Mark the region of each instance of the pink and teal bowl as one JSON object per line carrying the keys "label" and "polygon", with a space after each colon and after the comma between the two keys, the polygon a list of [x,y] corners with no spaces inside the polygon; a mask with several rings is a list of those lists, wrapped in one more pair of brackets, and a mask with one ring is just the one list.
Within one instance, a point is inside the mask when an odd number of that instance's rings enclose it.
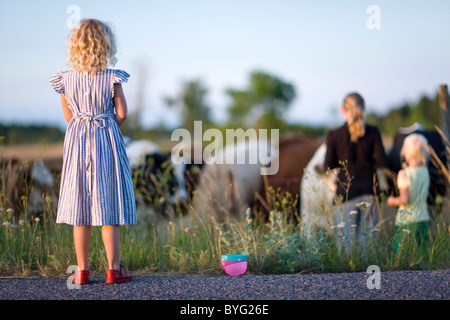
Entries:
{"label": "pink and teal bowl", "polygon": [[248,255],[242,254],[230,254],[228,255],[222,255],[221,257],[221,261],[223,269],[228,275],[232,276],[236,276],[244,274],[246,272],[248,261]]}

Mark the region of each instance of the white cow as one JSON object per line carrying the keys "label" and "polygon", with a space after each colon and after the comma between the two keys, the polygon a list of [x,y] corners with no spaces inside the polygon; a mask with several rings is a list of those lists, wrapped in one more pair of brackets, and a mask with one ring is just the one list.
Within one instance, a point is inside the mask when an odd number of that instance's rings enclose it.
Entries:
{"label": "white cow", "polygon": [[[310,236],[315,229],[327,229],[335,224],[337,209],[333,204],[336,199],[335,193],[336,191],[337,176],[338,168],[327,172],[322,172],[326,154],[326,145],[322,144],[315,153],[309,162],[305,170],[301,183],[301,214],[306,234]],[[387,190],[388,186],[386,174],[382,168],[376,171],[380,190]]]}
{"label": "white cow", "polygon": [[336,211],[333,207],[333,200],[335,196],[336,186],[336,171],[332,171],[327,173],[322,173],[326,152],[326,145],[322,144],[317,150],[306,167],[301,182],[301,215],[305,231],[307,235],[311,235],[314,230],[318,228],[326,228],[333,225],[336,217]]}
{"label": "white cow", "polygon": [[[225,221],[227,216],[239,219],[243,217],[246,209],[254,203],[255,199],[255,194],[261,189],[263,182],[263,178],[261,174],[261,169],[264,165],[257,156],[257,162],[250,161],[250,156],[258,155],[260,150],[260,146],[257,140],[252,140],[231,145],[227,145],[224,149],[219,150],[214,157],[206,159],[193,202],[193,210],[203,218],[214,216],[217,222],[221,222]],[[262,150],[262,153],[266,152],[270,154],[270,159],[275,159],[278,155],[278,149],[273,145],[268,144],[267,149]],[[238,163],[237,158],[231,163],[226,161],[227,157],[232,151],[237,157],[245,155],[245,163]]]}

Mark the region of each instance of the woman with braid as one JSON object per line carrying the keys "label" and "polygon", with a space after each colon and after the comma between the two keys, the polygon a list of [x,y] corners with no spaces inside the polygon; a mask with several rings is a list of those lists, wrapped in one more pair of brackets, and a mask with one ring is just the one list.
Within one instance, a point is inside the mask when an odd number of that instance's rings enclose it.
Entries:
{"label": "woman with braid", "polygon": [[350,93],[345,98],[341,111],[345,119],[345,124],[338,128],[329,132],[326,137],[326,143],[327,149],[324,166],[327,169],[339,168],[336,194],[340,200],[339,209],[337,213],[337,227],[340,234],[344,236],[347,241],[347,250],[349,249],[348,242],[349,236],[354,234],[362,238],[373,228],[378,224],[378,212],[376,207],[374,195],[378,192],[375,182],[377,168],[386,167],[387,160],[381,139],[381,135],[377,127],[366,124],[364,118],[364,111],[365,107],[364,100],[359,93]]}

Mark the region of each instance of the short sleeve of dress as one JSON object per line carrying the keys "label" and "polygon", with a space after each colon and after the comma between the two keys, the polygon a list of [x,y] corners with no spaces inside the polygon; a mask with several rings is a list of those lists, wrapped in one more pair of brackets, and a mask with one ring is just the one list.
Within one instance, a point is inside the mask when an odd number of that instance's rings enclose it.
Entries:
{"label": "short sleeve of dress", "polygon": [[50,78],[50,82],[54,90],[59,94],[63,94],[65,93],[64,91],[63,76],[63,72],[59,72]]}
{"label": "short sleeve of dress", "polygon": [[403,170],[400,170],[398,174],[397,181],[397,186],[399,189],[408,188],[410,187],[410,182],[406,174]]}
{"label": "short sleeve of dress", "polygon": [[114,84],[117,83],[125,83],[127,82],[130,75],[126,72],[122,70],[113,70],[113,72],[111,84],[112,97],[114,98]]}

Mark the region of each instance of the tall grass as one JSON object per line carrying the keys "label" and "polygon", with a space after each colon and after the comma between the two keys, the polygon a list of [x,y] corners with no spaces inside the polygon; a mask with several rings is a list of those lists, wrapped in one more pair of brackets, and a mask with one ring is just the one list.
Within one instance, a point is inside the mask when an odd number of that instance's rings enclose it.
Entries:
{"label": "tall grass", "polygon": [[[394,230],[392,209],[383,206],[384,200],[380,200],[383,224],[376,236],[369,235],[364,242],[353,241],[349,254],[342,252],[340,244],[343,240],[335,228],[320,228],[311,234],[304,232],[303,222],[295,223],[292,218],[298,198],[287,195],[280,197],[279,191],[271,190],[269,222],[265,223],[255,219],[257,215],[253,209],[242,209],[239,216],[228,215],[226,220],[219,223],[212,211],[210,216],[200,215],[190,201],[188,214],[180,214],[180,208],[166,208],[166,215],[161,215],[159,207],[145,206],[139,201],[142,194],[138,193],[138,225],[121,227],[121,261],[133,274],[180,273],[222,274],[220,254],[241,253],[249,254],[248,273],[347,272],[366,270],[369,265],[377,265],[383,270],[416,269],[437,269],[450,267],[450,239],[449,235],[450,197],[444,198],[443,209],[433,220],[431,241],[427,244],[419,245],[405,234],[404,244],[398,252],[394,252]],[[27,276],[32,275],[65,276],[68,267],[76,264],[71,225],[55,224],[56,206],[55,200],[48,194],[42,194],[44,208],[39,214],[31,213],[27,206],[28,195],[25,191],[19,212],[13,212],[5,197],[5,186],[8,182],[8,173],[4,165],[0,170],[0,255],[0,276]],[[89,257],[92,274],[104,274],[107,267],[107,262],[102,240],[100,228],[93,227]],[[161,185],[156,187],[164,190],[165,186]],[[155,203],[153,198],[149,203]]]}

